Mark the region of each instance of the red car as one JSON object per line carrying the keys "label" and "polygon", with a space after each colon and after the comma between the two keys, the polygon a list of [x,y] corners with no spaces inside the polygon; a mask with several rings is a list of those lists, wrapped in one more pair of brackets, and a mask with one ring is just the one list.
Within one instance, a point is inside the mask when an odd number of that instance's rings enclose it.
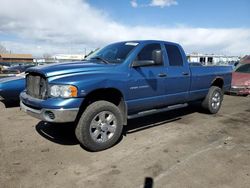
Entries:
{"label": "red car", "polygon": [[250,62],[241,62],[243,63],[239,63],[232,74],[232,81],[231,86],[230,93],[238,95],[242,95],[245,96],[250,95]]}

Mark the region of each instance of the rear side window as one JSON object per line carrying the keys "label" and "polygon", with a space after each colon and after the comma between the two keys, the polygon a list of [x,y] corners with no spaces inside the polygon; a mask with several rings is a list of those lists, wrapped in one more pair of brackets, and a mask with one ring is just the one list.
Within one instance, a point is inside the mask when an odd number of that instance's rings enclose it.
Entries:
{"label": "rear side window", "polygon": [[155,51],[161,51],[161,47],[160,44],[149,44],[147,45],[142,49],[138,55],[136,60],[140,61],[147,60],[145,61],[150,60],[154,60],[153,53]]}
{"label": "rear side window", "polygon": [[169,63],[170,66],[183,66],[183,61],[182,56],[178,47],[174,45],[169,44],[165,44],[165,47],[168,55]]}

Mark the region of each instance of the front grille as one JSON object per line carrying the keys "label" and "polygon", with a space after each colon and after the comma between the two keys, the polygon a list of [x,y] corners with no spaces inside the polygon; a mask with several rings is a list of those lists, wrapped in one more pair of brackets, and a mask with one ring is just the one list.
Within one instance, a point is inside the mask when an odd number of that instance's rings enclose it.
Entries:
{"label": "front grille", "polygon": [[41,99],[45,99],[47,95],[47,83],[46,79],[42,76],[38,74],[34,74],[30,73],[27,75],[26,76],[26,90],[27,94],[35,98]]}

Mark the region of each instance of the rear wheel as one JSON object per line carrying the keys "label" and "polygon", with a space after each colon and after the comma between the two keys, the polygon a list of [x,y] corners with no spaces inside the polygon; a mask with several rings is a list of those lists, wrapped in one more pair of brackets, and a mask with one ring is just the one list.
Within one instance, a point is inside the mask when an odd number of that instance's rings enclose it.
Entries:
{"label": "rear wheel", "polygon": [[112,103],[105,101],[97,101],[88,106],[82,115],[79,121],[75,131],[76,136],[80,143],[87,149],[91,151],[98,151],[106,149],[112,146],[117,142],[121,135],[123,126],[122,119],[122,114],[117,106]]}
{"label": "rear wheel", "polygon": [[213,87],[210,87],[209,91],[206,97],[202,102],[202,107],[209,112],[209,113],[214,114],[218,112],[221,106],[223,98],[223,93],[221,89],[222,88],[220,88],[216,86],[211,86]]}

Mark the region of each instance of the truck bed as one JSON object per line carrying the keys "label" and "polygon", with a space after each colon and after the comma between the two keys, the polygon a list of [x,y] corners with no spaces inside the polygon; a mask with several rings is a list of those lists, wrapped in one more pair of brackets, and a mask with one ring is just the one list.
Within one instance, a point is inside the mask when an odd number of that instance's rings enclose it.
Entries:
{"label": "truck bed", "polygon": [[224,90],[228,90],[230,88],[232,75],[231,77],[232,68],[229,66],[199,66],[193,67],[195,66],[190,66],[191,77],[190,78],[191,80],[190,85],[189,100],[194,100],[205,97],[212,82],[217,78],[223,78],[224,84],[223,83],[223,88]]}

